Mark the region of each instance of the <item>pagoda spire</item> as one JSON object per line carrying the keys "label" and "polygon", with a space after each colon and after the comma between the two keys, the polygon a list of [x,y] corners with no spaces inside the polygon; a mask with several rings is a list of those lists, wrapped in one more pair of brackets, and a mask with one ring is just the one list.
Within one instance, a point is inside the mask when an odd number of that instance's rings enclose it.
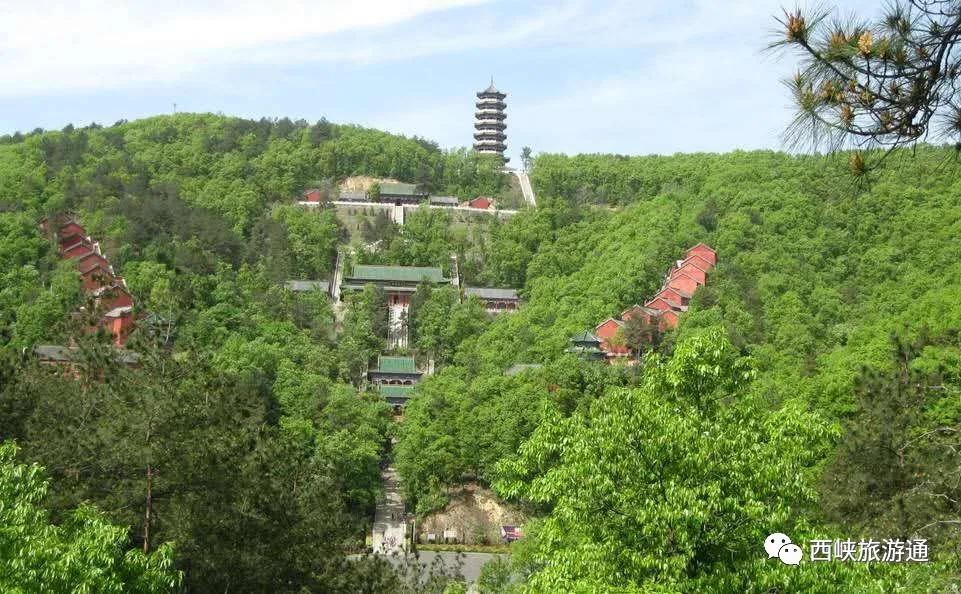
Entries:
{"label": "pagoda spire", "polygon": [[505,110],[507,105],[504,101],[506,94],[498,90],[494,85],[493,76],[491,76],[489,88],[475,94],[477,97],[474,128],[474,149],[477,153],[498,155],[504,162],[509,161],[504,155],[506,147],[505,121],[506,117]]}

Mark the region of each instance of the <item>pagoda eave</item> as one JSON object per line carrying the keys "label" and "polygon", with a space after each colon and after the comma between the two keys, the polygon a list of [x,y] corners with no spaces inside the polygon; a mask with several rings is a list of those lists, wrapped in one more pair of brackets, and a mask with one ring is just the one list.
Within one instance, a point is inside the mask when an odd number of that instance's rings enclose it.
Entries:
{"label": "pagoda eave", "polygon": [[472,147],[476,153],[483,155],[495,155],[505,164],[508,160],[503,153],[507,149],[506,140],[506,117],[505,110],[507,106],[505,101],[506,95],[496,88],[492,78],[489,87],[475,94],[478,99],[475,104],[474,142]]}

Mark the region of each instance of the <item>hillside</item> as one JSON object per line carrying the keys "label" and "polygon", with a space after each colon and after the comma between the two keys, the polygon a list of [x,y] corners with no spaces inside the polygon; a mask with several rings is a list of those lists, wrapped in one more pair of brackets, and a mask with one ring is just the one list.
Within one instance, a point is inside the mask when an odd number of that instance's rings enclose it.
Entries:
{"label": "hillside", "polygon": [[[401,425],[392,424],[389,407],[376,394],[362,391],[369,362],[386,349],[386,298],[370,287],[350,298],[339,332],[325,294],[284,290],[283,281],[327,278],[337,246],[349,240],[332,209],[303,209],[293,203],[301,190],[320,179],[334,184],[352,175],[421,183],[437,194],[493,193],[491,166],[468,153],[353,126],[184,114],[0,139],[0,435],[17,443],[16,463],[41,463],[47,497],[28,500],[49,522],[62,525],[78,509],[94,506],[97,530],[114,530],[102,541],[147,551],[155,581],[181,571],[188,590],[405,592],[419,589],[377,560],[344,561],[344,553],[361,550],[379,488],[380,466],[393,436],[399,440],[392,453],[412,510],[421,514],[443,507],[450,486],[479,483],[533,518],[514,551],[514,567],[528,591],[889,591],[909,583],[917,591],[945,589],[959,574],[958,435],[961,432],[961,233],[958,166],[947,149],[924,147],[916,155],[897,155],[866,185],[855,185],[840,159],[770,152],[634,157],[540,155],[531,174],[539,207],[467,230],[441,210],[416,211],[400,229],[374,222],[368,236],[382,244],[358,261],[444,267],[457,251],[464,277],[486,286],[520,287],[524,303],[518,312],[490,319],[476,300],[463,300],[451,289],[419,290],[410,306],[413,354],[432,358],[439,372],[417,385]],[[641,301],[659,287],[668,263],[703,241],[718,251],[718,264],[676,330],[635,367],[592,365],[564,352],[570,337]],[[126,347],[141,356],[137,366],[123,364],[105,335],[85,333],[76,313],[88,305],[74,268],[59,258],[55,244],[36,227],[42,216],[70,212],[98,239],[144,313],[172,323],[172,334],[142,323]],[[877,538],[927,539],[933,563],[805,564],[791,568],[763,557],[761,543],[774,530],[791,534],[796,540]],[[70,372],[41,364],[31,350],[41,344],[77,345]],[[7,476],[26,472],[15,464],[12,447],[3,450]],[[516,375],[503,372],[515,362],[544,365]]]}
{"label": "hillside", "polygon": [[[344,551],[362,550],[379,485],[379,469],[390,429],[389,407],[375,395],[357,391],[369,360],[384,349],[383,296],[372,292],[356,298],[335,341],[332,310],[325,295],[284,290],[283,281],[293,278],[322,279],[329,274],[335,249],[344,234],[331,210],[304,210],[293,203],[310,181],[361,174],[419,182],[434,191],[487,191],[474,175],[488,166],[465,152],[443,153],[433,143],[350,126],[275,120],[252,121],[211,115],[179,114],[117,124],[30,134],[0,139],[0,436],[17,441],[20,461],[42,463],[50,489],[42,507],[57,522],[82,505],[93,504],[113,523],[111,541],[147,551],[163,550],[155,566],[184,571],[184,586],[195,591],[224,591],[231,583],[245,591],[313,590],[348,591],[360,582],[384,591],[402,591],[408,585],[384,563],[344,563]],[[91,309],[72,261],[62,260],[53,237],[37,228],[42,216],[70,212],[100,246],[135,298],[138,327],[125,347],[140,357],[117,356],[104,332],[89,334],[79,312]],[[32,356],[36,345],[76,345],[68,374]],[[416,253],[419,240],[400,229],[397,240]]]}
{"label": "hillside", "polygon": [[[866,532],[906,534],[922,526],[944,555],[959,543],[957,527],[958,504],[938,501],[938,493],[958,493],[956,433],[961,427],[959,394],[961,259],[956,239],[961,229],[958,168],[950,151],[924,147],[916,156],[898,156],[868,187],[857,187],[840,160],[766,152],[645,157],[543,155],[536,162],[532,178],[545,207],[512,219],[501,243],[491,246],[491,260],[511,262],[524,277],[526,304],[517,314],[497,319],[484,333],[460,343],[451,365],[422,385],[409,407],[397,454],[398,467],[421,510],[443,503],[443,485],[477,477],[494,483],[502,495],[543,506],[545,537],[533,541],[527,560],[534,567],[553,559],[584,559],[564,571],[544,571],[536,582],[544,589],[612,586],[607,580],[626,571],[639,584],[664,576],[642,568],[666,562],[713,585],[730,577],[701,546],[721,546],[694,532],[680,559],[669,560],[629,536],[631,523],[655,522],[637,506],[653,468],[642,464],[635,475],[623,476],[612,493],[608,484],[581,483],[614,459],[635,460],[633,451],[598,450],[606,436],[585,434],[591,427],[631,418],[632,410],[606,408],[625,385],[635,407],[679,407],[662,384],[655,357],[640,371],[585,365],[563,353],[569,337],[646,298],[659,286],[667,264],[698,241],[717,249],[719,265],[660,349],[670,369],[682,346],[699,345],[705,361],[723,352],[710,384],[715,385],[734,356],[755,370],[753,380],[716,396],[731,404],[728,421],[751,418],[785,428],[802,413],[805,456],[775,470],[770,476],[798,477],[796,498],[770,492],[759,504],[766,511],[738,531],[732,554],[747,563],[733,579],[762,579],[750,567],[754,543],[764,539],[763,516],[791,518],[799,532],[857,536]],[[652,440],[680,438],[682,429],[630,425],[623,429]],[[880,581],[812,572],[811,579],[843,589]],[[609,505],[621,500],[626,517],[586,514],[589,505]],[[547,364],[543,369],[505,378],[502,371],[516,362]],[[581,453],[574,444],[594,451],[587,466],[567,466],[563,460]],[[647,555],[644,560],[611,560],[608,546]],[[680,466],[670,478],[680,484],[695,478]],[[721,331],[721,345],[704,346],[713,329]],[[909,471],[890,449],[907,452]],[[598,521],[614,532],[594,532],[589,524]],[[687,590],[691,583],[677,576],[678,587]],[[896,377],[910,377],[898,392]],[[773,497],[791,509],[775,509]],[[957,557],[941,557],[956,568]],[[776,440],[759,432],[752,439]]]}

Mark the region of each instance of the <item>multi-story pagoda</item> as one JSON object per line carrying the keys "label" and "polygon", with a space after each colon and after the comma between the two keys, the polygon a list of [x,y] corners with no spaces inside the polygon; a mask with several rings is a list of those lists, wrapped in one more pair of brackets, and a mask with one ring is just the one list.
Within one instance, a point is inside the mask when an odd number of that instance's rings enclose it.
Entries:
{"label": "multi-story pagoda", "polygon": [[500,156],[506,163],[509,159],[503,156],[506,149],[505,101],[506,94],[496,89],[491,78],[491,85],[483,91],[476,93],[477,97],[475,117],[474,150],[483,154],[494,154]]}

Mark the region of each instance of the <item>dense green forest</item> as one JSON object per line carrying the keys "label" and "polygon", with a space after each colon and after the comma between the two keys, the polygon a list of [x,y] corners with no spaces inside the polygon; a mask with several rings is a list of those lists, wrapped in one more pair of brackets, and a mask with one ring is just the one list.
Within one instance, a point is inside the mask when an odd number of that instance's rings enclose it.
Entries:
{"label": "dense green forest", "polygon": [[[7,561],[0,574],[21,565],[73,579],[76,567],[46,564],[79,539],[92,538],[108,549],[121,544],[148,552],[146,557],[90,568],[91,591],[106,591],[142,569],[144,591],[180,581],[191,591],[398,591],[409,586],[380,562],[345,562],[343,552],[362,550],[379,484],[379,466],[390,434],[389,407],[376,396],[357,392],[367,362],[384,348],[383,296],[368,291],[355,298],[335,338],[333,313],[325,295],[287,292],[280,281],[292,278],[327,278],[342,232],[332,210],[303,210],[292,201],[309,184],[359,173],[421,183],[437,191],[484,192],[491,181],[490,166],[464,151],[442,152],[433,143],[351,126],[183,114],[115,124],[4,137],[0,150],[0,437],[16,440],[20,453],[4,450],[4,472],[24,473],[24,464],[39,463],[38,488],[24,496],[4,490],[4,506],[25,496],[39,518],[28,527],[47,539],[25,548],[4,540]],[[74,314],[85,303],[73,263],[60,261],[55,244],[36,227],[42,216],[71,212],[100,244],[131,290],[139,311],[150,314],[127,346],[142,356],[137,368],[123,366],[104,336],[85,336]],[[30,353],[36,344],[78,344],[75,377],[40,365]],[[87,536],[45,534],[44,513],[56,524],[70,522],[79,508]]]}
{"label": "dense green forest", "polygon": [[[399,440],[392,453],[411,507],[423,514],[444,505],[449,486],[479,480],[534,517],[511,559],[516,580],[488,580],[487,592],[789,592],[942,591],[959,580],[961,373],[961,211],[957,165],[948,150],[928,147],[898,157],[867,183],[853,184],[843,159],[764,152],[646,157],[540,155],[531,171],[539,207],[490,224],[482,238],[453,230],[446,214],[421,210],[399,228],[384,220],[368,232],[381,246],[355,255],[363,261],[448,266],[451,251],[462,253],[464,272],[477,284],[518,287],[526,301],[519,312],[489,320],[480,304],[446,289],[418,288],[410,312],[412,352],[436,360],[439,372],[419,385],[398,426],[379,397],[359,390],[367,363],[386,347],[385,296],[370,288],[353,296],[339,325],[325,295],[286,291],[283,279],[326,278],[345,232],[330,209],[298,209],[291,200],[309,184],[361,174],[421,183],[439,193],[491,193],[491,169],[466,151],[441,151],[432,143],[350,126],[181,114],[131,122],[5,137],[0,145],[0,437],[11,442],[0,450],[0,516],[15,508],[15,531],[0,537],[0,585],[16,584],[13,566],[104,591],[129,591],[364,592],[444,591],[444,579],[417,586],[375,559],[345,560],[344,553],[360,550],[378,488],[379,466],[392,436]],[[634,367],[591,365],[564,353],[568,338],[654,293],[672,259],[699,241],[716,248],[720,263],[674,332]],[[84,303],[76,273],[36,225],[41,216],[73,212],[102,245],[151,323],[140,326],[128,346],[142,356],[139,367],[124,366],[103,336],[84,336],[73,313]],[[776,530],[802,542],[814,538],[927,538],[932,563],[807,563],[792,568],[765,558],[761,542]],[[30,353],[35,344],[71,344],[80,346],[73,375],[40,365]],[[514,362],[544,365],[516,375],[503,374]]]}
{"label": "dense green forest", "polygon": [[[912,591],[928,591],[958,581],[961,357],[961,265],[958,167],[950,150],[925,147],[913,155],[899,155],[868,184],[856,184],[847,173],[845,158],[747,152],[649,157],[541,155],[532,173],[540,208],[513,218],[490,250],[487,267],[522,285],[526,303],[518,313],[496,319],[482,334],[468,335],[449,355],[452,363],[421,385],[408,407],[395,457],[410,498],[422,513],[444,504],[447,486],[466,480],[484,481],[540,517],[514,561],[533,591],[600,591],[629,585],[645,591],[887,591],[897,583]],[[670,261],[701,240],[717,249],[720,263],[675,332],[638,367],[622,369],[583,363],[563,353],[568,338],[654,293]],[[774,527],[797,538],[928,538],[935,563],[927,565],[806,564],[801,571],[765,565],[756,548]],[[545,366],[508,377],[502,371],[517,361]]]}

